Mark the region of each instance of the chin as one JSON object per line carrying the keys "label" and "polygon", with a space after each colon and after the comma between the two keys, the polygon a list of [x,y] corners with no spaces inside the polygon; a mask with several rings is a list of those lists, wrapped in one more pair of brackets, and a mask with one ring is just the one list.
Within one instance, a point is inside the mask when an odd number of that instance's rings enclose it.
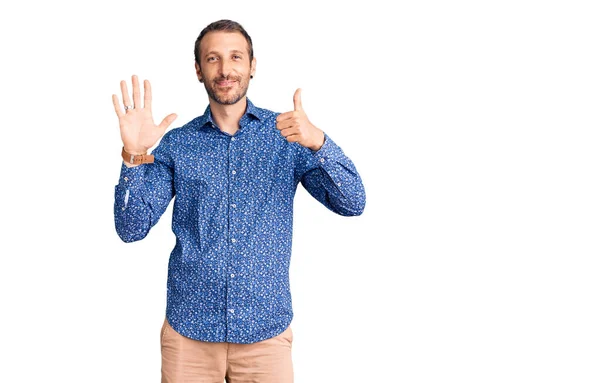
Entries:
{"label": "chin", "polygon": [[215,87],[209,87],[205,85],[209,98],[221,105],[231,105],[235,104],[242,99],[246,94],[247,89],[234,89],[233,87],[226,89],[219,89]]}
{"label": "chin", "polygon": [[242,99],[243,99],[246,94],[244,91],[243,93],[239,93],[230,95],[218,95],[217,93],[213,99],[218,103],[224,105],[231,105],[235,104]]}
{"label": "chin", "polygon": [[235,104],[243,98],[243,96],[239,97],[226,97],[228,98],[219,97],[213,98],[216,102],[222,105],[231,105]]}

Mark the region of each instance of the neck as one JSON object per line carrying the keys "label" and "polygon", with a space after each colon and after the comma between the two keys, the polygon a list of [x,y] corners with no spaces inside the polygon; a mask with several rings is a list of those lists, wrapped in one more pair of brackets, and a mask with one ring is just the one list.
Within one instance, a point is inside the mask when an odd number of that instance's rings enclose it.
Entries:
{"label": "neck", "polygon": [[232,105],[222,105],[211,99],[209,99],[210,106],[212,117],[221,131],[228,133],[232,135],[239,129],[239,122],[246,110],[247,102],[247,98],[244,97],[236,103]]}

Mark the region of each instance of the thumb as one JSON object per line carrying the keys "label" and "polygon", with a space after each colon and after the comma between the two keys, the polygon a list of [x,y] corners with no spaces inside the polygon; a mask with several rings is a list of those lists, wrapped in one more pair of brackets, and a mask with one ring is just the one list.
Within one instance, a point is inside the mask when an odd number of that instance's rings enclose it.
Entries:
{"label": "thumb", "polygon": [[303,110],[301,100],[301,90],[299,87],[295,92],[293,99],[294,103],[294,110],[296,111]]}
{"label": "thumb", "polygon": [[178,116],[174,113],[165,117],[162,121],[159,126],[160,129],[165,130],[169,127],[169,126],[177,117]]}

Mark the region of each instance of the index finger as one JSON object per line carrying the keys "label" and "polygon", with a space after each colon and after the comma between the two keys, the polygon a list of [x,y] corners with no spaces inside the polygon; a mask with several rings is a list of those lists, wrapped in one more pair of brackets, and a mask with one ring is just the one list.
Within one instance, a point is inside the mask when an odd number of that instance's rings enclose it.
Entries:
{"label": "index finger", "polygon": [[284,120],[292,118],[294,111],[289,111],[291,112],[287,112],[279,114],[276,118],[276,120],[277,122],[284,121]]}

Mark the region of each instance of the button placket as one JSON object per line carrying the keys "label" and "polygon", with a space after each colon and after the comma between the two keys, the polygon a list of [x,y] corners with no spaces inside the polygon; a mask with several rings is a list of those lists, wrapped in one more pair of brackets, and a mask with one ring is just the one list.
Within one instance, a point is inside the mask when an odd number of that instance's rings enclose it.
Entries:
{"label": "button placket", "polygon": [[[232,145],[236,141],[236,137],[231,137],[228,151],[229,161],[229,180],[228,197],[230,209],[229,210],[229,226],[228,230],[231,249],[231,254],[236,254],[237,245],[236,230],[235,210],[236,205],[233,201],[236,199],[236,189],[237,183],[235,177],[237,173],[236,166],[236,152],[237,145]],[[228,271],[226,278],[228,277],[227,289],[228,291],[228,315],[235,315],[235,309],[231,307],[235,304],[233,304],[231,295],[235,289],[234,277],[235,277],[233,261],[234,257],[229,258],[227,267]]]}
{"label": "button placket", "polygon": [[[229,178],[229,194],[228,198],[230,202],[234,193],[234,180],[233,176],[237,173],[235,169],[231,169],[236,166],[235,165],[234,147],[231,143],[235,141],[235,137],[231,136],[230,139],[230,143],[228,148],[229,166],[231,176]],[[233,236],[233,228],[235,227],[232,212],[230,212],[229,222],[230,222],[229,226],[230,240],[231,243],[235,244],[236,240]]]}

